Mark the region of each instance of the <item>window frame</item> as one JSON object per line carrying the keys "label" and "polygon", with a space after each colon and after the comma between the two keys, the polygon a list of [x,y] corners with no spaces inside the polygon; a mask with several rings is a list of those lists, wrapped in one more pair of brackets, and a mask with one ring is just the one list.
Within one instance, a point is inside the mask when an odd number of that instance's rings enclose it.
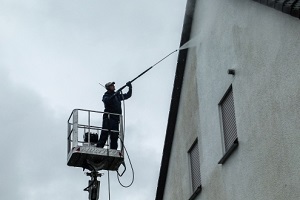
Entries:
{"label": "window frame", "polygon": [[[192,200],[196,198],[201,191],[202,190],[201,173],[200,162],[200,158],[199,147],[198,138],[196,138],[196,139],[193,143],[189,149],[187,153],[188,153],[189,167],[189,175],[190,179],[189,184],[190,182],[190,187],[192,195],[191,196],[188,200]],[[197,154],[199,159],[198,168],[199,166],[200,183],[197,187],[197,188],[194,189],[193,182],[193,176],[192,167],[191,156],[191,152],[194,150],[198,151]],[[196,147],[197,144],[197,149],[193,149]]]}
{"label": "window frame", "polygon": [[[235,107],[234,102],[233,89],[232,84],[231,84],[223,96],[218,105],[219,109],[220,124],[222,140],[222,149],[223,155],[221,159],[219,160],[218,164],[224,164],[226,161],[234,151],[235,150],[236,150],[239,144],[237,132],[237,127],[235,113]],[[226,136],[224,135],[226,134],[224,130],[224,121],[223,117],[222,108],[223,103],[227,98],[230,94],[231,92],[232,94],[233,101],[232,99],[233,107],[234,121],[235,125],[236,137],[231,145],[228,149],[226,148],[225,139]]]}

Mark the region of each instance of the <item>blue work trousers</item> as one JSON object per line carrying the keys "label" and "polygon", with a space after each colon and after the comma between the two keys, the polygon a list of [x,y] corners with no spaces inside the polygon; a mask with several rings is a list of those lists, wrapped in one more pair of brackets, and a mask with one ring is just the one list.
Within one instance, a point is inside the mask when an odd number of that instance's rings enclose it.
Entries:
{"label": "blue work trousers", "polygon": [[97,147],[103,148],[108,138],[108,135],[110,135],[110,148],[113,149],[117,149],[118,145],[119,127],[119,121],[118,119],[110,118],[104,118],[103,121],[102,125],[102,129],[106,129],[104,130],[102,130],[101,133],[100,138],[97,144]]}

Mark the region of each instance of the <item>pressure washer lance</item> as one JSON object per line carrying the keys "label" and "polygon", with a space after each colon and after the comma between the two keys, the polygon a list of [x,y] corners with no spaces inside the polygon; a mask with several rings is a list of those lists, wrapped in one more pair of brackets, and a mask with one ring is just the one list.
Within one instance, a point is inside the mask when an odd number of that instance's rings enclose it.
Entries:
{"label": "pressure washer lance", "polygon": [[[133,80],[129,81],[131,83],[135,81],[137,79],[143,75],[155,66],[171,55],[177,51],[179,50],[177,48],[176,50],[170,53],[166,56],[150,67],[140,74],[135,78]],[[125,85],[123,86],[117,90],[115,94],[116,94],[125,88],[127,85]]]}

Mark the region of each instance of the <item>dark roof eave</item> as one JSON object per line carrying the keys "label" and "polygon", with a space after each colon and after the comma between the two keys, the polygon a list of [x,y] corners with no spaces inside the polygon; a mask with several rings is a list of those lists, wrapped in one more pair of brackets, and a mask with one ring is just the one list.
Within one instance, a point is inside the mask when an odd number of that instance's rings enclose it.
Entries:
{"label": "dark roof eave", "polygon": [[[188,49],[184,49],[179,51],[175,76],[174,84],[172,93],[170,109],[169,114],[167,127],[165,139],[161,164],[158,182],[155,200],[163,200],[163,198],[168,169],[170,156],[172,147],[173,139],[175,128],[180,99],[181,92],[184,75],[185,68]],[[181,38],[180,46],[186,43],[190,38],[191,31],[193,19],[195,5],[196,1],[194,0],[187,0],[187,2]]]}

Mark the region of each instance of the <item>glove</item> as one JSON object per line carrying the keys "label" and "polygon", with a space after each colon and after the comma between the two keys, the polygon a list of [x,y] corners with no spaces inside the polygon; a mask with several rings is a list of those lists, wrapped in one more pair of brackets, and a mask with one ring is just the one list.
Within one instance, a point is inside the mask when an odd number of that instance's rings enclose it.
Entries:
{"label": "glove", "polygon": [[132,88],[132,85],[130,81],[129,80],[126,84],[126,86],[129,86],[127,87]]}

